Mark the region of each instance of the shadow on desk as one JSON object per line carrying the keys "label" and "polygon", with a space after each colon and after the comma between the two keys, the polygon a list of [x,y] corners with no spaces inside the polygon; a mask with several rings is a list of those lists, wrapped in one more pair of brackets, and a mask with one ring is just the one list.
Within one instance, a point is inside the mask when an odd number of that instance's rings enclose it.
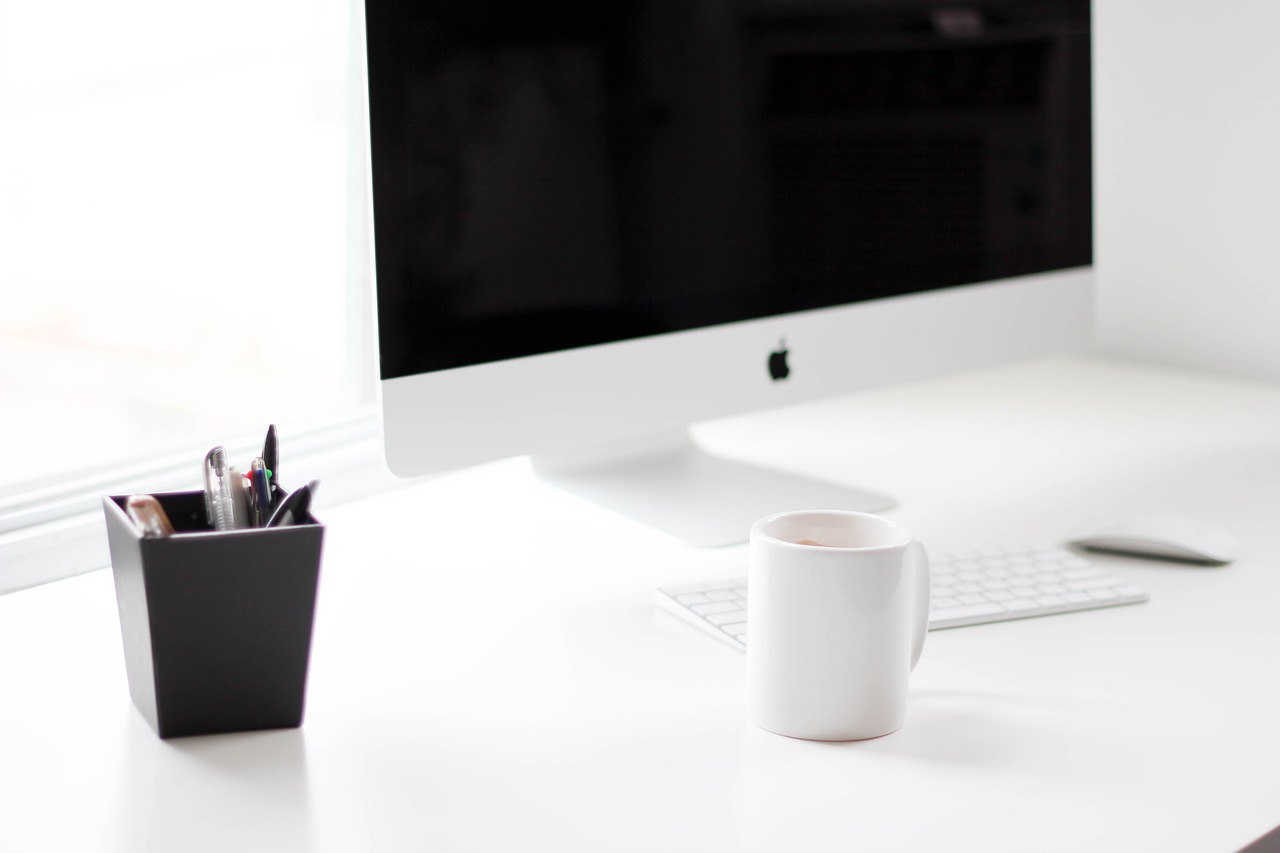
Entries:
{"label": "shadow on desk", "polygon": [[[1111,824],[1113,807],[1105,798],[1081,799],[1073,785],[1081,765],[1093,759],[1077,737],[1060,738],[1062,718],[1080,709],[1075,699],[1051,695],[1024,696],[998,690],[912,690],[906,722],[897,732],[872,740],[832,743],[790,739],[744,725],[743,762],[737,788],[737,808],[741,835],[759,849],[829,849],[831,832],[839,831],[852,840],[847,849],[908,850],[939,849],[937,827],[956,827],[966,835],[956,841],[955,849],[1034,849],[1089,850]],[[1072,798],[1075,820],[1057,829],[1051,844],[1020,848],[1000,840],[1008,837],[1009,814],[1059,815],[1064,797]],[[982,807],[984,794],[998,796],[998,808]],[[971,840],[984,838],[992,843],[980,847]],[[927,818],[921,814],[920,803],[928,803]]]}
{"label": "shadow on desk", "polygon": [[[872,752],[936,762],[952,762],[974,766],[995,766],[1007,769],[1039,770],[1061,767],[1052,741],[1045,738],[1045,731],[1052,728],[1051,721],[1070,713],[1069,701],[1053,697],[1034,698],[976,691],[940,690],[912,690],[906,722],[899,731],[883,737],[847,745]],[[1044,726],[1037,725],[1038,720],[1046,721]]]}
{"label": "shadow on desk", "polygon": [[309,849],[312,841],[305,738],[301,728],[160,740],[137,714],[130,716],[125,744],[124,777],[118,787],[117,849],[162,849],[183,850],[226,849],[228,825],[251,829],[253,849]]}
{"label": "shadow on desk", "polygon": [[852,742],[824,742],[800,740],[765,734],[750,750],[763,761],[790,761],[800,750],[846,751],[896,762],[903,760],[951,764],[961,768],[984,768],[1016,773],[1058,775],[1077,761],[1075,746],[1050,735],[1077,710],[1077,700],[1061,696],[1030,696],[972,690],[912,690],[906,722],[901,729],[882,737]]}

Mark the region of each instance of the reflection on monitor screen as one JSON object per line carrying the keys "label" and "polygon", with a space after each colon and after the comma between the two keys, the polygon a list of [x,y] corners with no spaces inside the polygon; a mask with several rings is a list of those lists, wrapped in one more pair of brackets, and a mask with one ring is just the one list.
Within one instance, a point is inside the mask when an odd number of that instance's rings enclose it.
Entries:
{"label": "reflection on monitor screen", "polygon": [[[394,471],[411,475],[528,453],[541,472],[647,521],[699,542],[738,541],[758,514],[801,506],[885,507],[888,498],[856,494],[848,484],[796,484],[779,474],[705,457],[688,441],[685,426],[699,420],[1060,350],[1087,335],[1092,259],[1089,6],[1081,0],[979,2],[941,11],[917,0],[656,0],[612,3],[365,0],[379,336],[387,457]],[[764,493],[740,507],[724,494]]]}

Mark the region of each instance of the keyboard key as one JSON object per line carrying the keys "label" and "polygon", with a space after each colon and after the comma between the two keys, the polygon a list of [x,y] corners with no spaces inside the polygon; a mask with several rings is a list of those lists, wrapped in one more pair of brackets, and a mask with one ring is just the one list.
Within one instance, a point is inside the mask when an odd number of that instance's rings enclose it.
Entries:
{"label": "keyboard key", "polygon": [[1116,586],[1118,582],[1112,577],[1104,575],[1103,576],[1074,580],[1064,581],[1064,586],[1073,590],[1087,590],[1095,588],[1103,588]]}
{"label": "keyboard key", "polygon": [[710,600],[715,601],[730,601],[741,597],[731,588],[725,588],[712,590],[706,593],[706,597]]}
{"label": "keyboard key", "polygon": [[706,594],[701,592],[693,592],[675,596],[675,600],[684,605],[691,605],[710,601]]}
{"label": "keyboard key", "polygon": [[1073,580],[1096,577],[1106,575],[1102,569],[1092,566],[1086,566],[1084,567],[1064,567],[1060,573],[1064,579]]}
{"label": "keyboard key", "polygon": [[710,602],[706,603],[695,604],[689,607],[691,611],[701,616],[705,616],[716,613],[741,610],[738,606],[732,602]]}
{"label": "keyboard key", "polygon": [[707,621],[714,625],[721,626],[728,624],[740,622],[745,623],[747,616],[745,611],[741,610],[729,611],[718,613],[707,614],[705,617]]}
{"label": "keyboard key", "polygon": [[930,613],[930,621],[946,622],[954,620],[967,619],[975,617],[996,615],[1004,612],[1004,608],[997,604],[988,603],[984,604],[971,605],[941,609]]}

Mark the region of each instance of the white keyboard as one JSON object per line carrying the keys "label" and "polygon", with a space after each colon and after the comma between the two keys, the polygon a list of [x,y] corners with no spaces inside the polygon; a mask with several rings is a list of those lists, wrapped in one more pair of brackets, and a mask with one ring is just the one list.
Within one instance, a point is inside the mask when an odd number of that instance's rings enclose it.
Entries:
{"label": "white keyboard", "polygon": [[[1060,546],[1013,545],[930,557],[932,590],[929,630],[1078,611],[1148,601],[1147,593],[1080,556]],[[721,581],[662,587],[657,592],[657,604],[744,651],[747,643],[747,578],[739,577]]]}

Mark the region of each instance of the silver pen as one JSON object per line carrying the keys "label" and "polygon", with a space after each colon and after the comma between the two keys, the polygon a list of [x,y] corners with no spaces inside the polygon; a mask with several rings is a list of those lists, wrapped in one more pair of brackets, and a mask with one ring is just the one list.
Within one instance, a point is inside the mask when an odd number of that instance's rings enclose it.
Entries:
{"label": "silver pen", "polygon": [[220,445],[211,449],[205,457],[204,468],[205,498],[209,521],[215,530],[231,530],[236,528],[236,515],[234,509],[234,496],[230,482],[231,472],[225,448]]}

